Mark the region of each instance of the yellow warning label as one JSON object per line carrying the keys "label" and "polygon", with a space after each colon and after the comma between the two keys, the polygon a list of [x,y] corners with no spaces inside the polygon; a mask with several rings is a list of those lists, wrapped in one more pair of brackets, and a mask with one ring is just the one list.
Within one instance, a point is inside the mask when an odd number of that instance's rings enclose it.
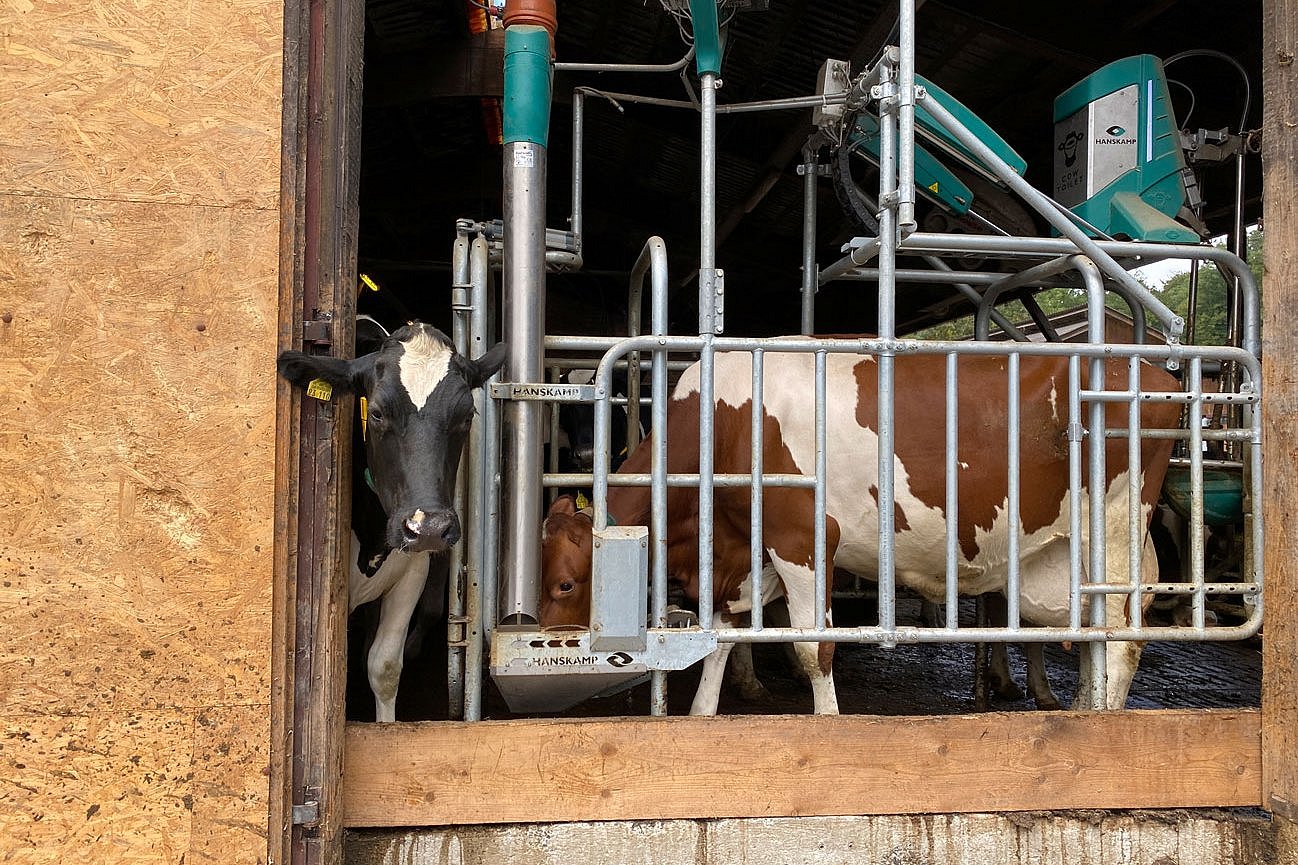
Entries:
{"label": "yellow warning label", "polygon": [[939,193],[939,183],[935,181],[934,183],[927,187],[931,191],[935,193]]}

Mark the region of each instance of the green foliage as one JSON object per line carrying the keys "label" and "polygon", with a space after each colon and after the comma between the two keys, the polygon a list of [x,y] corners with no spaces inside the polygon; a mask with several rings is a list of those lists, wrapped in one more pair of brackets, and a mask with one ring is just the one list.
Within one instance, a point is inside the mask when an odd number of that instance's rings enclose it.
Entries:
{"label": "green foliage", "polygon": [[[1206,345],[1221,345],[1226,343],[1226,283],[1221,274],[1212,264],[1200,265],[1195,343]],[[1039,292],[1034,296],[1046,316],[1086,305],[1085,292],[1077,289],[1055,288]],[[938,324],[912,334],[913,339],[956,340],[971,338],[974,331],[974,316],[969,315]],[[1170,278],[1162,288],[1152,289],[1168,307],[1184,317],[1187,313],[1190,276],[1188,270]],[[1260,286],[1261,280],[1263,234],[1260,230],[1248,234],[1246,251],[1248,262]],[[1020,325],[1031,321],[1027,311],[1018,300],[997,307],[1013,324]],[[1106,305],[1129,315],[1127,304],[1111,292],[1106,296]]]}

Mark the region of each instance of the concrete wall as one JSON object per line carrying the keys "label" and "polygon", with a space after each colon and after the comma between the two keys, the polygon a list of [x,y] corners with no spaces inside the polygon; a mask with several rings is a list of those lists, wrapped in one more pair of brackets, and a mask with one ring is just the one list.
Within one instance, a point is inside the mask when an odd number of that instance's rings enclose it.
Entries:
{"label": "concrete wall", "polygon": [[346,861],[350,865],[649,865],[666,862],[678,865],[1151,865],[1274,865],[1275,847],[1269,818],[1255,813],[1165,811],[1161,812],[1078,812],[859,817],[818,817],[740,820],[582,823],[397,832],[353,833],[348,839]]}
{"label": "concrete wall", "polygon": [[274,0],[181,4],[153,0],[13,0],[0,6],[0,354],[0,634],[0,862],[259,862],[265,860],[268,791],[274,429],[283,10]]}

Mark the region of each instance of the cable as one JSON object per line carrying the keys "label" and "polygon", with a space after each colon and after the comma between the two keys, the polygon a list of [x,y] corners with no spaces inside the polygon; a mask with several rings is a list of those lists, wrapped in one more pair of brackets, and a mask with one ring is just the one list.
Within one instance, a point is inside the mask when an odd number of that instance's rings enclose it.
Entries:
{"label": "cable", "polygon": [[1167,78],[1168,84],[1175,84],[1179,86],[1187,92],[1190,99],[1190,103],[1189,107],[1181,121],[1182,128],[1189,128],[1189,120],[1192,115],[1196,105],[1196,98],[1193,89],[1184,83],[1175,79]]}
{"label": "cable", "polygon": [[1237,130],[1239,134],[1244,134],[1249,110],[1251,106],[1251,84],[1247,71],[1235,58],[1230,55],[1215,49],[1190,49],[1173,55],[1162,61],[1165,68],[1183,59],[1191,57],[1209,57],[1219,59],[1232,65],[1239,72],[1244,84],[1244,100],[1243,109]]}

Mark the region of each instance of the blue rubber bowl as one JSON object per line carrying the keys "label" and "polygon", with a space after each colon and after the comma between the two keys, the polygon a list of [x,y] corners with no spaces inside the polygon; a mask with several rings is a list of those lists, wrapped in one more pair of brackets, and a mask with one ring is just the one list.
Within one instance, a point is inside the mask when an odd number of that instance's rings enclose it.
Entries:
{"label": "blue rubber bowl", "polygon": [[[1215,527],[1236,524],[1243,516],[1243,487],[1242,472],[1237,470],[1214,468],[1205,468],[1203,472],[1204,480],[1204,523]],[[1191,500],[1190,470],[1188,466],[1170,466],[1166,475],[1163,488],[1165,498],[1174,511],[1183,518],[1189,519]]]}

